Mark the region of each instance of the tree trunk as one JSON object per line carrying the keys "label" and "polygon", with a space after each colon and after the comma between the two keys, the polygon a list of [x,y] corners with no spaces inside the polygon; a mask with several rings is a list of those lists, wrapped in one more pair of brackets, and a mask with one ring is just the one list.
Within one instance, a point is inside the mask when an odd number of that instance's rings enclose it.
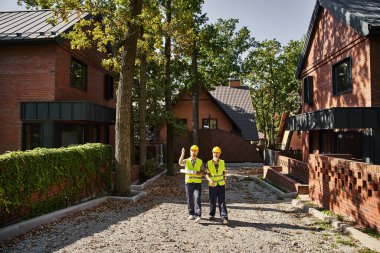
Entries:
{"label": "tree trunk", "polygon": [[271,125],[271,141],[272,147],[274,147],[275,141],[274,137],[275,133],[274,134],[275,123],[276,107],[277,99],[277,95],[276,88],[274,85],[273,90],[273,105]]}
{"label": "tree trunk", "polygon": [[147,76],[146,78],[147,64],[146,54],[147,53],[143,52],[141,57],[140,74],[140,82],[139,111],[139,151],[140,163],[139,161],[140,167],[140,174],[146,175],[145,167],[146,165],[147,155],[147,151],[146,147],[147,143],[146,136],[146,98],[147,100],[146,93],[146,84]]}
{"label": "tree trunk", "polygon": [[[165,66],[165,108],[167,115],[171,115],[172,111],[172,104],[171,97],[172,93],[171,82],[171,39],[170,32],[167,32],[165,40],[165,57],[166,61]],[[172,122],[168,119],[166,120],[167,130],[167,150],[166,155],[167,175],[174,175],[174,157],[173,142],[174,136]],[[172,19],[171,6],[171,0],[166,0],[166,15],[167,23],[170,24]]]}
{"label": "tree trunk", "polygon": [[193,115],[192,125],[193,129],[193,144],[197,145],[199,141],[198,137],[199,123],[199,88],[198,67],[198,57],[197,44],[195,40],[193,43],[192,68],[193,82],[194,80],[193,87],[193,101],[192,105]]}
{"label": "tree trunk", "polygon": [[[131,99],[132,87],[134,80],[135,64],[138,33],[138,26],[133,22],[128,23],[129,36],[126,38],[121,55],[121,61],[120,82],[117,89],[116,102],[115,146],[116,171],[115,192],[118,196],[125,196],[130,194],[131,188],[130,190],[131,180],[130,176],[131,166],[131,150],[133,143],[131,143],[131,110],[132,112]],[[138,15],[140,15],[142,7],[142,0],[131,0],[130,3],[132,19],[136,19]]]}

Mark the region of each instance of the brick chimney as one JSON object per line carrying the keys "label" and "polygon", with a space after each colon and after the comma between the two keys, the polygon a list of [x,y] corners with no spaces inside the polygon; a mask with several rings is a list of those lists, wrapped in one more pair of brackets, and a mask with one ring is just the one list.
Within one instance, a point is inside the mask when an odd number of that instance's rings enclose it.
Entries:
{"label": "brick chimney", "polygon": [[240,83],[240,79],[229,79],[229,86],[232,88],[236,87],[240,87],[241,86]]}

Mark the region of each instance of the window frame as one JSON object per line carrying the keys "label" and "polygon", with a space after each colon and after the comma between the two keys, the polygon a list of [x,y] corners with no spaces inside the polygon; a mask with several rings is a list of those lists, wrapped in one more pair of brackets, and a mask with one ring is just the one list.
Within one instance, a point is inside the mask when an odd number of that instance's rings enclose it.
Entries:
{"label": "window frame", "polygon": [[[343,94],[350,93],[352,92],[352,57],[350,56],[348,57],[343,59],[333,64],[332,69],[332,88],[333,96],[339,96]],[[349,87],[347,89],[340,91],[337,90],[338,81],[337,74],[338,73],[337,70],[339,66],[340,65],[344,63],[348,63],[348,70],[346,74],[346,79],[348,80],[348,84],[345,84]]]}
{"label": "window frame", "polygon": [[[70,67],[70,85],[71,87],[85,91],[87,91],[88,75],[88,66],[84,63],[77,59],[73,57],[71,58]],[[84,72],[82,79],[82,86],[80,87],[76,85],[74,74],[74,67],[73,63],[75,63],[79,65],[83,68],[83,72]]]}
{"label": "window frame", "polygon": [[[202,129],[206,129],[211,130],[218,129],[218,119],[216,118],[203,118],[202,121]],[[215,128],[211,128],[211,120],[215,120],[216,125]],[[208,121],[209,128],[205,128],[204,125],[205,127],[205,122]]]}
{"label": "window frame", "polygon": [[106,74],[105,75],[104,81],[105,79],[104,88],[104,96],[106,100],[110,100],[114,99],[115,95],[115,84],[114,77],[112,75]]}
{"label": "window frame", "polygon": [[305,76],[303,80],[303,96],[304,104],[312,105],[314,100],[314,84],[313,76]]}
{"label": "window frame", "polygon": [[[22,125],[22,150],[31,150],[38,147],[42,147],[43,145],[43,132],[42,123],[38,122],[23,122]],[[34,125],[39,127],[39,142],[40,142],[38,146],[34,147],[28,147],[28,144],[30,144],[30,140],[27,138],[28,136],[29,131],[28,128],[30,125]]]}

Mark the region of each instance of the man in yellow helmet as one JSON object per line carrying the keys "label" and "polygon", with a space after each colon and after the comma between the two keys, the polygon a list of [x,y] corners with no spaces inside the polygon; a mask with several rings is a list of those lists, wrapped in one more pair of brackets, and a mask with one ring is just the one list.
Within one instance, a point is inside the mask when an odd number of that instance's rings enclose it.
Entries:
{"label": "man in yellow helmet", "polygon": [[198,224],[201,220],[201,193],[202,177],[204,169],[203,163],[201,159],[197,158],[198,153],[199,149],[197,145],[193,145],[190,149],[190,158],[184,159],[185,154],[185,150],[183,147],[182,150],[181,156],[179,159],[179,166],[185,166],[185,185],[187,200],[189,217],[188,215],[188,220],[195,220]]}
{"label": "man in yellow helmet", "polygon": [[213,159],[207,162],[206,177],[209,183],[209,188],[210,210],[209,214],[210,216],[210,220],[214,220],[216,209],[216,201],[218,198],[218,203],[220,215],[223,224],[228,225],[228,214],[225,199],[226,176],[225,169],[225,164],[224,160],[219,159],[221,154],[221,149],[218,147],[214,147],[212,151]]}

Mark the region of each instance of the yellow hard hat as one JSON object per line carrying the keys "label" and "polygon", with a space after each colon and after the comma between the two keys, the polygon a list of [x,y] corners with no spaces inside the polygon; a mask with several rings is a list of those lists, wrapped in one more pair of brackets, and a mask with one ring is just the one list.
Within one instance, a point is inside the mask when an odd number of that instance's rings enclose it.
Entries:
{"label": "yellow hard hat", "polygon": [[194,150],[199,151],[199,149],[197,145],[192,145],[194,146],[191,146],[190,150]]}
{"label": "yellow hard hat", "polygon": [[217,146],[213,148],[212,152],[215,153],[213,152],[217,153],[221,153],[221,149]]}

